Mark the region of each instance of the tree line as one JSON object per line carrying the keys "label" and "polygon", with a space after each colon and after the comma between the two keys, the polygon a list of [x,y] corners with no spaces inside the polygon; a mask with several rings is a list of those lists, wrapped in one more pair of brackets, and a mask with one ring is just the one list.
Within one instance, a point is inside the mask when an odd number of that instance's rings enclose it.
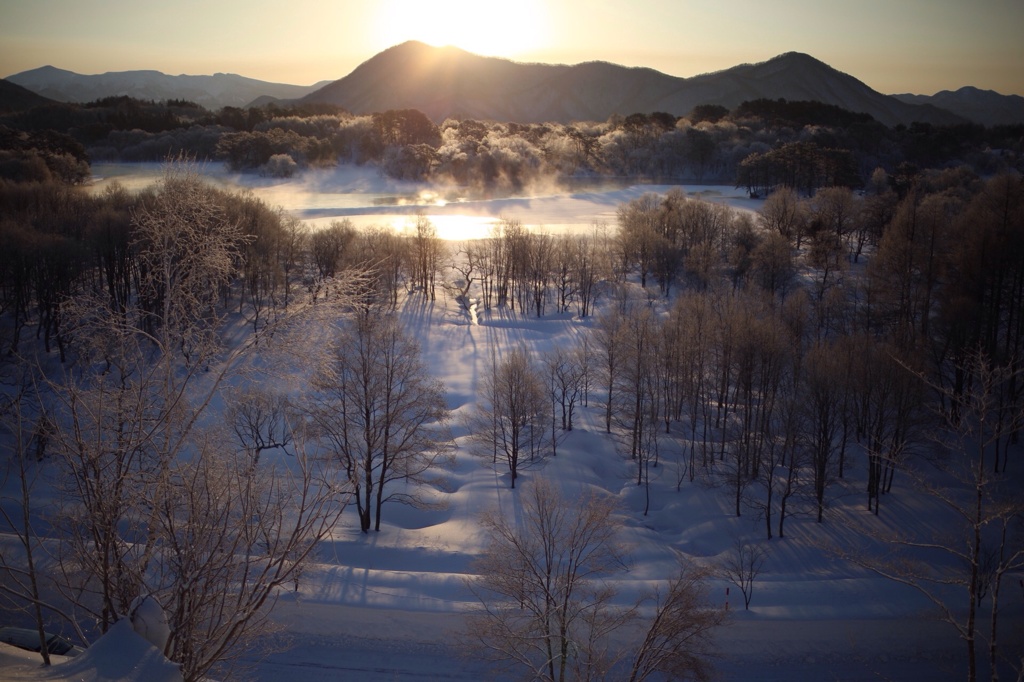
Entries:
{"label": "tree line", "polygon": [[[116,187],[96,198],[63,184],[4,184],[4,224],[4,394],[0,404],[5,490],[2,520],[18,546],[0,557],[0,596],[12,609],[29,611],[39,630],[55,619],[88,643],[150,595],[165,608],[169,634],[162,653],[180,665],[185,680],[203,679],[214,670],[225,675],[268,629],[270,608],[282,589],[298,588],[303,569],[350,503],[357,509],[362,531],[380,530],[384,504],[427,504],[414,484],[433,479],[449,457],[448,411],[441,385],[425,370],[417,343],[389,312],[375,236],[341,224],[317,237],[253,197],[222,192],[206,184],[188,164],[174,164],[155,187],[134,195]],[[266,376],[290,370],[300,362],[309,385],[291,395]],[[232,328],[242,335],[240,343],[227,343]],[[221,419],[209,419],[215,402]]]}
{"label": "tree line", "polygon": [[504,123],[452,118],[437,124],[415,109],[393,110],[358,116],[328,105],[300,105],[241,108],[227,107],[213,113],[183,100],[155,103],[120,96],[82,105],[57,105],[9,115],[0,120],[8,129],[29,133],[51,130],[71,136],[96,161],[158,161],[183,154],[204,160],[220,160],[237,170],[256,170],[273,175],[287,175],[304,168],[343,163],[374,164],[392,178],[449,182],[513,192],[557,176],[600,176],[666,178],[696,182],[732,183],[763,195],[782,185],[792,187],[809,197],[820,187],[838,185],[860,188],[878,166],[895,175],[900,167],[921,169],[967,165],[983,175],[1021,167],[1021,126],[934,125],[884,126],[870,117],[813,101],[747,100],[733,110],[703,104],[684,116],[653,112],[611,116],[607,121],[533,124]]}
{"label": "tree line", "polygon": [[[508,469],[513,486],[519,468],[556,455],[560,438],[571,429],[574,410],[594,399],[603,410],[605,428],[650,499],[652,472],[674,477],[679,491],[685,483],[713,486],[728,496],[733,514],[759,519],[765,540],[786,537],[787,520],[800,516],[826,523],[837,491],[859,490],[867,516],[832,520],[855,525],[862,539],[857,549],[834,547],[829,551],[915,589],[934,602],[965,643],[967,679],[976,679],[980,669],[979,640],[988,640],[987,664],[994,676],[1005,662],[999,648],[1000,590],[1007,575],[1024,567],[1024,510],[1016,483],[1020,436],[1024,421],[1021,356],[1024,349],[1024,182],[1017,173],[982,179],[958,169],[919,175],[902,198],[881,171],[872,175],[874,190],[862,196],[841,188],[822,189],[808,201],[789,188],[772,193],[755,219],[675,193],[640,197],[619,208],[618,231],[602,246],[601,313],[575,345],[530,362],[523,353],[509,353],[488,370],[478,411],[479,454]],[[940,536],[888,533],[873,523],[902,485],[926,497],[951,523]],[[880,533],[890,545],[873,547],[868,539]],[[748,544],[740,543],[740,556],[758,558]],[[957,585],[960,595],[951,598],[942,586]],[[979,621],[986,598],[988,624]]]}

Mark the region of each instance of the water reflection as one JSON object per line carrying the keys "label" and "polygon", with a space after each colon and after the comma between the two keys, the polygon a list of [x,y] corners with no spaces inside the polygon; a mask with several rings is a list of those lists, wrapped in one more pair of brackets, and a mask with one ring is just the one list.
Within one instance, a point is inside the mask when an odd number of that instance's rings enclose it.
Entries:
{"label": "water reflection", "polygon": [[[213,184],[229,190],[249,191],[271,206],[278,207],[315,227],[324,226],[335,220],[349,219],[358,227],[388,227],[400,231],[411,229],[418,214],[426,215],[444,240],[461,240],[487,237],[500,219],[517,219],[530,229],[556,234],[589,233],[598,225],[615,226],[617,207],[647,192],[663,193],[678,186],[690,196],[755,211],[762,203],[748,198],[742,191],[726,186],[703,186],[644,183],[614,178],[574,179],[512,195],[475,194],[463,187],[448,187],[383,178],[374,168],[349,166],[309,171],[293,178],[283,179],[229,172],[220,164],[199,164],[198,169]],[[90,191],[101,192],[115,180],[131,191],[139,191],[157,182],[163,176],[163,163],[138,164],[94,164]]]}

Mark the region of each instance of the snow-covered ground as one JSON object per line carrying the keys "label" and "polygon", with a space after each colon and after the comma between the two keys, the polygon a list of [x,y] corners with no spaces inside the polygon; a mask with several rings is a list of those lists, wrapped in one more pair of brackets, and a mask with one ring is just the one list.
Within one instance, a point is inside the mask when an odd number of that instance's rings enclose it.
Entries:
{"label": "snow-covered ground", "polygon": [[[712,601],[729,605],[733,617],[717,636],[721,679],[792,682],[826,680],[946,680],[966,677],[966,650],[951,626],[937,620],[929,603],[913,590],[836,559],[818,547],[825,543],[847,544],[853,536],[847,521],[853,518],[873,532],[927,526],[937,521],[927,499],[898,480],[878,520],[864,512],[864,468],[856,454],[845,481],[833,489],[824,525],[807,516],[789,519],[785,539],[764,540],[763,522],[751,514],[735,518],[727,492],[686,480],[677,492],[677,452],[669,450],[652,476],[650,513],[643,515],[644,497],[628,458],[618,454],[614,437],[604,433],[601,408],[596,400],[579,412],[576,425],[553,457],[523,470],[518,490],[509,489],[507,474],[469,451],[465,424],[491,353],[522,345],[536,358],[555,346],[566,347],[594,322],[556,314],[538,320],[501,310],[481,311],[476,326],[454,301],[440,297],[434,304],[411,298],[401,305],[401,316],[422,347],[426,364],[445,383],[459,450],[446,485],[435,494],[446,502],[445,509],[426,511],[386,504],[380,533],[361,534],[354,514],[345,513],[344,527],[316,550],[315,565],[304,572],[297,591],[282,593],[273,617],[283,627],[272,643],[280,649],[254,664],[254,680],[322,680],[409,681],[489,679],[483,663],[460,656],[464,612],[475,603],[465,584],[483,540],[477,518],[484,509],[516,510],[519,491],[539,476],[560,483],[569,495],[596,488],[618,497],[621,538],[630,549],[631,565],[618,579],[623,603],[631,603],[641,590],[671,576],[678,553],[704,565],[717,566],[739,536],[750,538],[768,550],[768,563],[756,584],[750,610],[745,612],[737,588],[718,578],[710,586]],[[353,196],[422,196],[423,187],[395,184],[367,173],[344,170],[285,182],[216,173],[226,184],[247,186],[268,201],[307,219],[408,217],[391,203],[385,213],[376,213],[372,200],[355,207]],[[456,202],[430,207],[427,215],[476,221],[477,226],[500,217],[517,218],[530,225],[572,225],[588,230],[596,219],[614,224],[616,206],[646,191],[665,191],[665,186],[627,186],[542,196]],[[102,679],[73,660],[46,673],[0,644],[0,679]],[[1024,595],[1011,575],[1003,602],[1002,647],[1005,653],[1024,651]],[[745,209],[756,208],[735,189],[688,188]],[[986,628],[987,609],[983,606],[981,628]]]}

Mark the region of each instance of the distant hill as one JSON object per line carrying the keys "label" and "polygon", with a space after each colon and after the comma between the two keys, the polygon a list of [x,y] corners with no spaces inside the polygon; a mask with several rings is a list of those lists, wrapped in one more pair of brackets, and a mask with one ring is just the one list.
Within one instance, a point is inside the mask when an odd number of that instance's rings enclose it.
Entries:
{"label": "distant hill", "polygon": [[243,107],[259,97],[264,96],[285,99],[299,98],[323,86],[324,82],[308,86],[303,86],[266,82],[233,74],[219,73],[212,75],[183,75],[173,76],[150,70],[111,72],[95,75],[84,75],[48,66],[11,75],[7,80],[48,98],[64,102],[87,102],[111,96],[130,96],[140,99],[160,101],[170,99],[189,100],[209,109],[215,110],[227,106]]}
{"label": "distant hill", "polygon": [[21,111],[49,104],[55,104],[53,100],[39,95],[24,87],[6,80],[0,79],[0,113],[7,113]]}
{"label": "distant hill", "polygon": [[301,86],[262,81],[232,74],[170,76],[157,71],[123,71],[88,76],[48,66],[9,76],[7,81],[48,99],[63,102],[86,102],[106,97],[126,95],[147,100],[184,99],[208,108],[261,106],[271,102],[299,101],[332,104],[359,114],[414,107],[438,122],[450,117],[531,123],[545,122],[602,121],[615,114],[662,111],[682,116],[701,104],[716,104],[732,109],[744,101],[758,99],[816,100],[870,116],[889,126],[917,121],[945,125],[972,121],[986,125],[1024,123],[1024,97],[966,87],[929,96],[906,94],[888,96],[808,55],[791,51],[758,64],[747,64],[689,78],[675,77],[647,68],[631,68],[605,62],[588,62],[575,65],[525,63],[476,55],[454,47],[437,48],[411,40],[377,54],[337,81]]}
{"label": "distant hill", "polygon": [[919,121],[940,124],[962,123],[963,118],[933,106],[907,103],[875,91],[858,80],[802,53],[788,53],[759,64],[747,64],[714,73],[688,78],[670,76],[651,69],[625,67],[604,62],[587,62],[575,66],[521,63],[499,58],[478,56],[454,47],[435,48],[412,40],[385,50],[357,67],[352,73],[304,97],[302,101],[335,104],[357,114],[391,109],[418,108],[437,122],[452,116],[527,123],[551,121],[604,120],[614,114],[661,111],[683,116],[700,104],[719,104],[731,109],[745,100],[762,98],[818,101],[869,114],[886,125]]}
{"label": "distant hill", "polygon": [[893,95],[898,99],[909,104],[928,104],[940,107],[974,122],[989,126],[996,125],[1013,125],[1024,124],[1024,97],[1016,95],[1003,95],[991,90],[983,90],[968,86],[955,91],[942,91],[930,96],[907,94]]}
{"label": "distant hill", "polygon": [[916,121],[942,125],[961,123],[963,119],[949,112],[927,104],[918,105],[906,103],[876,91],[854,77],[839,71],[808,55],[796,52],[790,52],[761,63],[740,65],[726,70],[687,79],[683,91],[688,99],[723,105],[731,109],[746,100],[760,99],[814,100],[859,113],[867,113],[884,125],[909,124]]}

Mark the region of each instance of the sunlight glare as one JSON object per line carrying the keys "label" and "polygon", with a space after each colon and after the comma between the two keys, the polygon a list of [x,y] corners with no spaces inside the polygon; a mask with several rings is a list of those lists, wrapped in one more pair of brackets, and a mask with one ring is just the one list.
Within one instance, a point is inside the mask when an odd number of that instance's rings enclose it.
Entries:
{"label": "sunlight glare", "polygon": [[455,0],[441,5],[414,0],[387,0],[379,3],[375,33],[385,48],[410,40],[417,40],[437,47],[451,45],[480,55],[512,58],[545,46],[547,41],[547,18],[544,4],[538,0],[521,0],[515,4],[497,3],[481,3],[474,0]]}

